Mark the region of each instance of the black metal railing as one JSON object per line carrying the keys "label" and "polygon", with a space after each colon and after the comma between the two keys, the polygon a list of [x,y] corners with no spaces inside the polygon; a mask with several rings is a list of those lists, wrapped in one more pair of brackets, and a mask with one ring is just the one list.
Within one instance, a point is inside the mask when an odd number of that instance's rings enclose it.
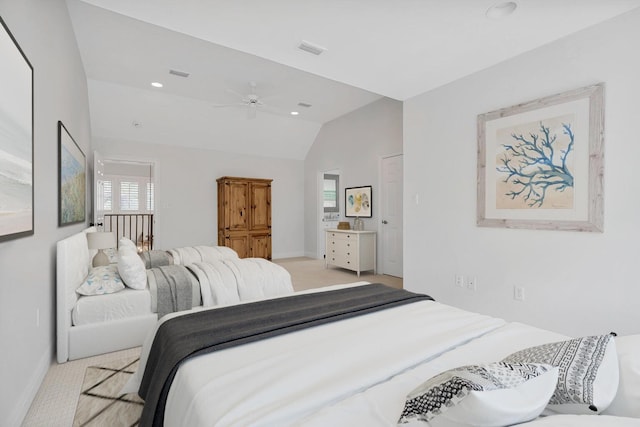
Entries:
{"label": "black metal railing", "polygon": [[140,251],[147,251],[153,249],[153,214],[104,214],[104,231],[110,232],[114,232],[118,241],[122,237],[128,238],[134,242]]}

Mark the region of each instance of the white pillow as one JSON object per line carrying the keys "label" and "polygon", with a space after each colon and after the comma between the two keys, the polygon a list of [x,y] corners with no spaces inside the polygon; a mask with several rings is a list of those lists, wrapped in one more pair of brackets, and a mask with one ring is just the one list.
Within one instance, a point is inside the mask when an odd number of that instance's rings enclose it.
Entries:
{"label": "white pillow", "polygon": [[604,414],[627,417],[640,418],[640,335],[634,335],[630,336],[619,336],[615,338],[619,368],[619,386],[615,398],[609,407],[605,410]]}
{"label": "white pillow", "polygon": [[143,261],[139,256],[136,251],[126,246],[122,246],[118,251],[118,258],[117,269],[125,284],[132,289],[142,290],[146,288],[146,269]]}
{"label": "white pillow", "polygon": [[115,265],[105,265],[91,268],[85,281],[76,291],[79,294],[88,296],[108,294],[117,292],[121,290],[125,287]]}
{"label": "white pillow", "polygon": [[118,248],[128,248],[132,249],[137,252],[137,248],[134,242],[131,240],[125,237],[121,237],[119,240]]}
{"label": "white pillow", "polygon": [[464,366],[447,371],[432,378],[411,392],[407,397],[404,409],[399,420],[399,424],[407,424],[425,420],[432,427],[454,426],[458,427],[475,426],[496,427],[520,423],[534,419],[542,413],[555,389],[558,377],[558,369],[545,364],[528,364],[497,362],[488,364]]}
{"label": "white pillow", "polygon": [[559,377],[556,390],[551,398],[547,409],[549,413],[584,414],[598,414],[609,406],[613,400],[617,391],[619,375],[615,342],[611,334],[599,336],[590,336],[537,346],[522,350],[512,354],[502,361],[513,363],[541,363],[559,367]]}

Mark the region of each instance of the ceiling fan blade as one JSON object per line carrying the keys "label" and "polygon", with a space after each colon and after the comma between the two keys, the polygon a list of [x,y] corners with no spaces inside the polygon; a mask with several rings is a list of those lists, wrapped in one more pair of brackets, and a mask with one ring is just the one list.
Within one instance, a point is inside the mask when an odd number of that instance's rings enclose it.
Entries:
{"label": "ceiling fan blade", "polygon": [[244,107],[248,104],[240,102],[239,103],[225,104],[212,104],[210,105],[214,108],[236,107]]}
{"label": "ceiling fan blade", "polygon": [[241,99],[245,99],[246,95],[240,93],[231,89],[227,88],[225,91],[234,95],[240,98]]}

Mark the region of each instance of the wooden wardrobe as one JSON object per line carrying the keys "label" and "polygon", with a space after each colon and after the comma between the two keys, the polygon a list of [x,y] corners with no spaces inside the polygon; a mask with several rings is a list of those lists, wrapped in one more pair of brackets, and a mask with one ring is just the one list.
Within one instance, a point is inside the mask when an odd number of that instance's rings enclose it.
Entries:
{"label": "wooden wardrobe", "polygon": [[271,185],[272,179],[260,179],[236,177],[222,177],[217,179],[218,195],[218,245],[230,247],[236,251],[241,258],[253,257],[271,260],[272,256],[271,235]]}

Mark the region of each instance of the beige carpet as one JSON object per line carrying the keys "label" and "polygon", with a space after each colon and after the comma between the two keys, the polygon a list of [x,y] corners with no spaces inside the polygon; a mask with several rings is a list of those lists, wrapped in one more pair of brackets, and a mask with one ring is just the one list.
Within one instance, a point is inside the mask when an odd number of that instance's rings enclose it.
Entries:
{"label": "beige carpet", "polygon": [[78,402],[73,424],[74,427],[90,427],[107,426],[118,427],[133,426],[137,425],[142,411],[143,401],[135,393],[122,395],[118,393],[138,367],[139,357],[135,356],[129,358],[110,361],[97,366],[86,367],[84,379]]}
{"label": "beige carpet", "polygon": [[382,283],[397,288],[403,288],[403,279],[401,278],[387,275],[375,274],[371,271],[363,272],[362,271],[359,278],[355,272],[348,270],[332,266],[325,268],[324,260],[300,257],[296,258],[277,259],[273,261],[282,266],[289,271],[292,277],[293,286],[296,291],[307,289],[321,287],[329,285],[362,281],[366,281],[374,283]]}

